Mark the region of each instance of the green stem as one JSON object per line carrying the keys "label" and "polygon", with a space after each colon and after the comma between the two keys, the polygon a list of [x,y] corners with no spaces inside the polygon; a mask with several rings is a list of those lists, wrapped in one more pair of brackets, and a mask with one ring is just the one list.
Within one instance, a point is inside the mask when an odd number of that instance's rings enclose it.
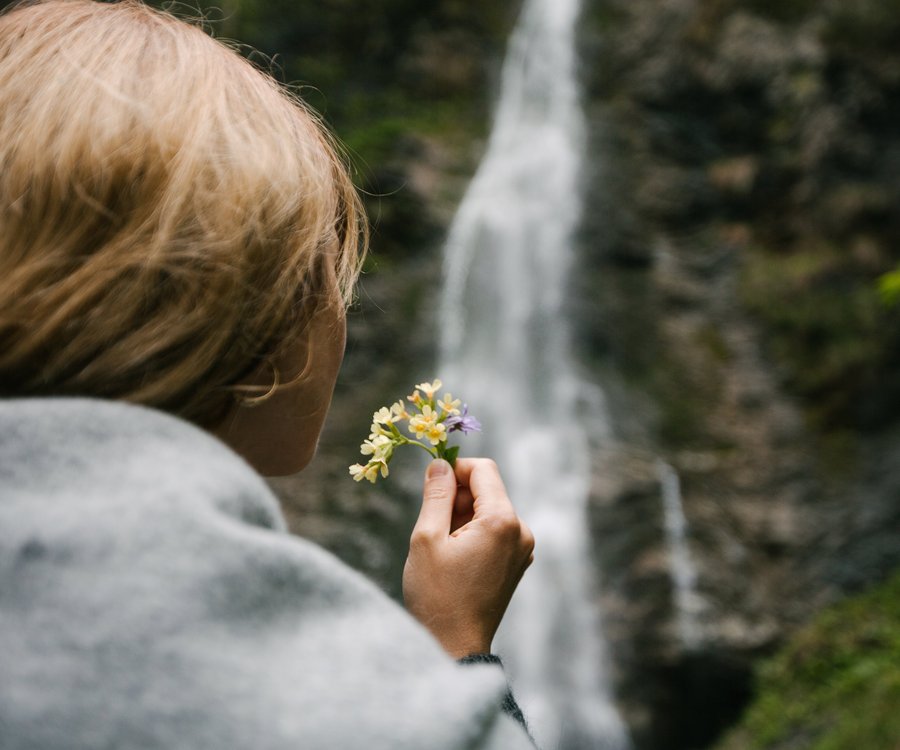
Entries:
{"label": "green stem", "polygon": [[408,439],[403,437],[403,442],[399,444],[403,445],[408,444],[417,446],[429,453],[434,459],[440,457],[437,451],[417,441]]}

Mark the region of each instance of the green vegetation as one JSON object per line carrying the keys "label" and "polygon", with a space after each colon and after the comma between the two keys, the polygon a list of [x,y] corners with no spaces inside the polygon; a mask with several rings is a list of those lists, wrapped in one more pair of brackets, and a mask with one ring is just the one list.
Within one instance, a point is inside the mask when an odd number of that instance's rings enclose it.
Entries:
{"label": "green vegetation", "polygon": [[149,0],[187,18],[203,17],[206,29],[220,39],[233,41],[242,54],[291,88],[329,124],[344,145],[374,227],[373,246],[379,261],[369,261],[369,272],[427,249],[436,235],[429,199],[409,184],[408,165],[428,160],[421,150],[432,141],[465,164],[474,141],[485,133],[488,121],[488,77],[493,60],[500,54],[516,8],[509,0],[487,0],[476,5],[447,0],[423,4],[410,0],[373,0],[361,4],[352,0],[221,0],[215,3],[196,0]]}
{"label": "green vegetation", "polygon": [[885,306],[889,307],[893,307],[900,304],[900,267],[896,270],[885,274],[880,277],[878,281],[878,291]]}
{"label": "green vegetation", "polygon": [[[876,429],[893,422],[900,406],[900,309],[890,304],[900,299],[900,274],[890,273],[900,259],[900,216],[895,181],[881,155],[898,148],[895,99],[900,93],[900,81],[893,72],[900,61],[895,41],[900,31],[900,0],[867,0],[823,5],[806,0],[778,3],[767,0],[746,0],[746,8],[784,23],[817,22],[817,36],[828,64],[802,67],[793,73],[790,95],[779,99],[763,89],[760,104],[768,125],[767,139],[760,147],[761,167],[777,190],[757,194],[749,206],[757,244],[746,252],[742,299],[763,324],[773,357],[782,367],[787,385],[804,399],[813,424],[823,433]],[[836,111],[842,119],[841,131],[823,138],[823,123]],[[807,148],[811,139],[822,138],[820,149]]]}
{"label": "green vegetation", "polygon": [[730,13],[742,10],[785,24],[794,24],[806,21],[815,16],[820,20],[823,37],[829,42],[842,46],[848,45],[854,48],[865,46],[870,48],[893,47],[900,32],[900,0],[855,0],[851,3],[823,3],[819,0],[702,0],[698,5],[698,17],[705,24],[720,21]]}
{"label": "green vegetation", "polygon": [[815,246],[782,254],[757,250],[747,253],[742,282],[742,294],[745,304],[765,323],[772,353],[785,369],[785,379],[790,387],[806,399],[812,420],[819,428],[830,430],[847,425],[860,428],[878,425],[881,419],[889,419],[892,415],[883,413],[882,406],[899,397],[896,374],[900,327],[900,310],[887,309],[881,302],[874,282],[854,269],[851,260],[836,247]]}
{"label": "green vegetation", "polygon": [[469,144],[476,138],[485,134],[487,121],[483,115],[477,112],[472,101],[458,95],[431,102],[412,99],[397,92],[384,92],[379,96],[358,97],[347,105],[344,115],[347,124],[341,130],[341,137],[352,159],[363,173],[375,166],[381,165],[395,157],[404,140],[411,135],[433,137],[454,146]]}
{"label": "green vegetation", "polygon": [[874,52],[880,48],[887,50],[895,50],[897,37],[900,33],[900,0],[856,0],[852,3],[837,3],[829,5],[827,16],[827,25],[824,31],[826,38],[832,43],[840,47],[848,47],[854,50],[870,50]]}
{"label": "green vegetation", "polygon": [[718,750],[897,750],[900,739],[900,641],[900,577],[899,573],[892,580],[862,596],[848,600],[821,614],[813,624],[797,634],[780,654],[762,666],[758,674],[757,696],[738,727],[718,746]]}
{"label": "green vegetation", "polygon": [[[487,106],[482,56],[501,46],[509,27],[509,2],[497,0],[472,6],[447,0],[422,5],[411,0],[375,0],[363,3],[340,0],[321,0],[315,3],[290,0],[230,0],[213,5],[205,2],[199,6],[215,36],[241,41],[245,54],[281,80],[297,88],[309,104],[321,112],[349,144],[358,161],[372,169],[394,156],[398,140],[408,133],[453,131],[461,126],[470,129],[485,119]],[[454,50],[454,60],[449,62],[442,58],[448,49]],[[165,1],[163,5],[179,12],[182,7]]]}

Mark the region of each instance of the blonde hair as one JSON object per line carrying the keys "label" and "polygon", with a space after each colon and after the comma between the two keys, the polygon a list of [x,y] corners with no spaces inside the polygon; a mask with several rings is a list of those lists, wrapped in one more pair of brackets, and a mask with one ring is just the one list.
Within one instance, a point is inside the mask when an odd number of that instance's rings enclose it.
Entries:
{"label": "blonde hair", "polygon": [[125,400],[157,407],[211,428],[231,411],[244,380],[297,338],[320,305],[344,305],[349,300],[368,238],[359,198],[326,130],[301,102],[235,52],[196,27],[133,0],[112,4],[83,0],[48,0],[15,6],[0,16],[0,396],[83,395]]}

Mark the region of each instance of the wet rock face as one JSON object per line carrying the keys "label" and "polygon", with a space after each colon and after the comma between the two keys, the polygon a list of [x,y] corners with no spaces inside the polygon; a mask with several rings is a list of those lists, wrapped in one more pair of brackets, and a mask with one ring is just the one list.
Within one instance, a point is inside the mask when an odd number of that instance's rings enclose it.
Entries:
{"label": "wet rock face", "polygon": [[[731,560],[710,568],[697,554],[699,527],[689,528],[689,551],[699,576],[686,614],[672,575],[672,542],[665,529],[663,492],[656,459],[627,446],[617,446],[602,463],[595,478],[589,516],[596,560],[603,576],[599,600],[619,701],[636,747],[668,750],[705,747],[738,717],[751,694],[753,658],[767,651],[778,636],[779,626],[750,602],[742,600],[743,584],[736,579],[737,569],[750,567],[744,545],[732,539]],[[681,626],[684,615],[692,618],[690,638]]]}
{"label": "wet rock face", "polygon": [[604,183],[616,190],[615,211],[594,219],[598,231],[625,222],[628,233],[613,228],[603,253],[618,259],[641,255],[640,247],[654,246],[658,234],[690,240],[681,246],[732,245],[740,261],[737,290],[745,307],[761,324],[762,342],[782,370],[779,375],[812,418],[817,431],[874,431],[894,421],[900,393],[896,372],[900,317],[878,306],[874,280],[900,263],[900,189],[887,170],[895,170],[900,156],[900,134],[889,123],[896,118],[900,54],[884,40],[884,29],[898,28],[896,7],[867,1],[856,5],[794,2],[777,4],[753,0],[604,3],[597,41],[585,43],[585,56],[595,62],[586,73],[598,133],[604,141]]}
{"label": "wet rock face", "polygon": [[[641,1],[593,6],[596,36],[585,40],[585,54],[597,63],[586,74],[594,146],[576,311],[585,365],[605,384],[617,434],[613,445],[598,446],[591,523],[602,581],[600,594],[622,706],[639,748],[705,748],[736,715],[749,695],[752,666],[823,605],[886,577],[900,562],[900,534],[896,383],[890,367],[898,321],[872,305],[874,277],[900,262],[900,256],[883,249],[897,242],[900,200],[889,210],[881,201],[897,191],[881,170],[900,146],[896,133],[883,128],[884,97],[897,95],[896,55],[883,49],[876,65],[869,49],[846,38],[829,4],[728,2]],[[652,461],[661,454],[678,472],[698,593],[703,602],[699,642],[689,646],[678,636],[678,615],[665,537],[660,483]],[[859,297],[864,314],[828,302]],[[844,361],[851,347],[857,351],[854,368],[823,364]],[[858,322],[871,313],[875,327]]]}

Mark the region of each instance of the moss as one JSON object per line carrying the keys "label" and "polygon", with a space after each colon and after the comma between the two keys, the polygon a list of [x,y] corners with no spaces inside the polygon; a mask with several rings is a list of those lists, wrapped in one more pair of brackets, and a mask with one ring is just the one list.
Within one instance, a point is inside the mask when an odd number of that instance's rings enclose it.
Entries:
{"label": "moss", "polygon": [[881,48],[896,54],[896,40],[900,32],[900,0],[857,0],[853,3],[836,3],[828,9],[823,36],[827,42],[839,49],[870,50]]}
{"label": "moss", "polygon": [[853,267],[849,255],[840,248],[821,243],[788,253],[774,253],[759,249],[748,252],[741,280],[741,294],[744,304],[764,322],[771,354],[782,367],[787,385],[806,399],[808,414],[816,426],[827,430],[848,427],[861,428],[877,426],[897,395],[895,372],[896,342],[900,333],[900,316],[885,308],[880,302],[875,284]]}
{"label": "moss", "polygon": [[900,305],[900,267],[883,275],[878,279],[878,291],[882,301],[886,307],[892,307]]}
{"label": "moss", "polygon": [[697,12],[700,27],[713,38],[716,34],[715,24],[719,23],[725,16],[740,10],[744,10],[782,23],[797,23],[807,18],[821,6],[820,0],[699,0]]}
{"label": "moss", "polygon": [[346,103],[342,116],[346,124],[341,130],[342,138],[356,166],[364,173],[378,165],[394,160],[412,134],[437,138],[449,144],[469,143],[486,132],[486,120],[470,100],[456,97],[437,102],[415,100],[398,91],[354,96]]}
{"label": "moss", "polygon": [[819,471],[823,476],[838,479],[854,477],[859,468],[859,462],[862,455],[859,435],[854,431],[847,429],[834,429],[816,436],[816,444],[819,463]]}
{"label": "moss", "polygon": [[659,401],[662,405],[659,428],[659,436],[666,445],[673,446],[682,446],[689,445],[696,441],[701,432],[702,418],[705,404],[699,399],[688,395],[691,391],[673,384],[671,389],[678,392],[675,396]]}
{"label": "moss", "polygon": [[[663,443],[675,449],[701,444],[709,448],[711,438],[706,427],[711,403],[716,404],[720,400],[721,381],[717,376],[722,354],[717,348],[721,339],[716,332],[711,351],[709,341],[703,338],[710,333],[701,329],[697,336],[699,340],[689,342],[692,352],[683,352],[666,346],[658,341],[652,346],[655,357],[652,366],[647,370],[637,374],[633,381],[652,395],[659,408],[658,434]],[[691,361],[703,361],[706,366],[699,368],[690,366]],[[716,445],[721,448],[728,446]]]}
{"label": "moss", "polygon": [[696,343],[715,361],[720,364],[725,364],[729,362],[733,359],[733,355],[727,343],[723,337],[718,327],[710,322],[699,330],[696,335]]}
{"label": "moss", "polygon": [[825,612],[810,626],[798,633],[779,655],[763,665],[758,673],[756,697],[738,727],[718,746],[716,750],[785,750],[792,748],[809,750],[896,750],[900,729],[900,670],[900,579],[899,573],[888,582],[864,595],[847,601]]}
{"label": "moss", "polygon": [[585,25],[592,28],[599,29],[620,24],[627,19],[627,16],[625,8],[612,2],[604,2],[602,3],[589,3],[583,12],[584,16],[582,22]]}
{"label": "moss", "polygon": [[758,14],[781,22],[794,23],[801,21],[806,18],[821,5],[820,0],[746,0],[745,5],[749,10]]}

